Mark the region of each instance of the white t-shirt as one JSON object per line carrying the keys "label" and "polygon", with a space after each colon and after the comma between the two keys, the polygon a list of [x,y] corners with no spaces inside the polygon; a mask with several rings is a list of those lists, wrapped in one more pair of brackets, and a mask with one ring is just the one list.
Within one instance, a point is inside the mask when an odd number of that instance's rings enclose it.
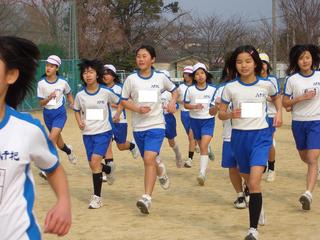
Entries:
{"label": "white t-shirt", "polygon": [[[230,142],[231,140],[232,127],[231,120],[229,119],[227,120],[222,121],[223,123],[223,130],[222,135],[223,141],[227,141]],[[221,84],[217,90],[216,91],[215,96],[212,102],[212,104],[213,106],[215,102],[218,97],[222,98],[222,93],[224,89],[225,85],[226,84]],[[227,112],[231,112],[232,110],[231,105],[233,104],[229,104],[227,111]]]}
{"label": "white t-shirt", "polygon": [[[273,118],[274,117],[275,117],[277,111],[275,105],[271,102],[268,101],[267,104],[267,112],[268,116]],[[273,83],[276,88],[278,93],[280,93],[280,89],[278,80],[275,76],[269,75],[267,78]]]}
{"label": "white t-shirt", "polygon": [[0,229],[1,239],[11,240],[40,239],[40,229],[33,213],[33,207],[35,195],[35,186],[30,164],[33,161],[37,167],[49,173],[55,170],[59,164],[58,154],[55,148],[45,132],[45,131],[39,120],[34,119],[30,114],[20,113],[6,105],[6,110],[4,118],[0,123],[0,220]]}
{"label": "white t-shirt", "polygon": [[125,81],[123,86],[122,93],[122,99],[126,100],[130,99],[138,106],[147,106],[151,108],[151,111],[145,114],[135,113],[137,112],[132,112],[132,123],[133,131],[143,131],[156,128],[160,128],[165,129],[165,121],[164,119],[162,105],[160,97],[161,93],[166,90],[170,92],[174,91],[176,87],[164,73],[152,70],[151,77],[145,78],[139,75],[139,72],[129,75]]}
{"label": "white t-shirt", "polygon": [[186,91],[189,86],[192,86],[190,85],[185,84],[187,83],[183,83],[181,84],[180,84],[178,88],[179,98],[179,103],[181,103],[181,111],[189,111],[189,109],[184,108],[184,99]]}
{"label": "white t-shirt", "polygon": [[[111,88],[115,94],[117,94],[120,98],[121,96],[122,88],[122,84],[117,84],[119,83],[115,84],[111,87]],[[123,110],[120,115],[120,119],[119,123],[127,123],[126,114],[125,110]],[[115,108],[111,107],[112,117],[114,116],[117,110],[117,108]]]}
{"label": "white t-shirt", "polygon": [[203,109],[191,109],[190,112],[190,116],[191,118],[200,119],[205,119],[214,118],[214,116],[210,115],[209,112],[210,105],[216,91],[216,87],[208,83],[204,89],[200,89],[195,85],[190,86],[186,91],[185,97],[184,100],[185,103],[195,104],[199,103],[203,105]]}
{"label": "white t-shirt", "polygon": [[168,114],[168,111],[166,109],[168,105],[172,98],[172,94],[170,92],[166,91],[165,91],[160,95],[161,103],[162,101],[163,112],[164,114]]}
{"label": "white t-shirt", "polygon": [[241,118],[236,119],[232,119],[232,128],[242,130],[254,130],[263,129],[268,127],[268,122],[266,121],[267,111],[267,96],[276,96],[278,93],[276,88],[270,80],[257,77],[257,79],[254,83],[246,84],[240,81],[240,79],[235,79],[227,83],[222,94],[222,102],[229,105],[231,102],[234,109],[235,108],[240,108],[242,114]]}
{"label": "white t-shirt", "polygon": [[284,91],[284,95],[294,98],[303,95],[307,91],[314,90],[316,91],[316,95],[313,99],[307,100],[302,101],[293,105],[292,112],[292,119],[298,121],[309,121],[320,120],[320,91],[319,93],[320,87],[320,71],[314,71],[313,75],[308,76],[304,76],[299,73],[294,74],[288,78],[285,84]]}
{"label": "white t-shirt", "polygon": [[66,80],[58,76],[56,81],[51,83],[46,80],[46,78],[42,78],[38,83],[37,88],[37,97],[40,99],[44,99],[48,97],[51,93],[55,92],[56,96],[56,98],[50,100],[44,107],[44,108],[49,109],[57,109],[65,104],[65,95],[69,94],[71,92],[71,88]]}
{"label": "white t-shirt", "polygon": [[118,105],[121,99],[109,88],[100,85],[98,90],[94,93],[88,93],[85,87],[76,94],[74,106],[74,111],[80,112],[81,120],[85,123],[85,127],[82,131],[83,135],[93,135],[101,133],[106,132],[112,129],[110,121],[110,115],[109,104],[113,103]]}

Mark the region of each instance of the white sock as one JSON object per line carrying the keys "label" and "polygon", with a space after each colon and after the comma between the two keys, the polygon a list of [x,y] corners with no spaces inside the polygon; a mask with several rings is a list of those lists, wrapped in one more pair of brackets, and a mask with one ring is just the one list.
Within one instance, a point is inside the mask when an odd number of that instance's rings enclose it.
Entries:
{"label": "white sock", "polygon": [[172,148],[175,153],[177,159],[181,154],[180,153],[180,152],[178,144],[175,144]]}
{"label": "white sock", "polygon": [[311,192],[307,190],[305,193],[306,195],[310,196],[311,200],[312,198],[312,193]]}
{"label": "white sock", "polygon": [[151,197],[149,194],[144,194],[143,193],[142,198],[147,198],[150,202],[152,198]]}
{"label": "white sock", "polygon": [[205,176],[206,175],[206,171],[208,164],[208,155],[201,155],[200,158],[200,173]]}
{"label": "white sock", "polygon": [[244,193],[242,192],[238,192],[237,195],[239,197],[244,197]]}

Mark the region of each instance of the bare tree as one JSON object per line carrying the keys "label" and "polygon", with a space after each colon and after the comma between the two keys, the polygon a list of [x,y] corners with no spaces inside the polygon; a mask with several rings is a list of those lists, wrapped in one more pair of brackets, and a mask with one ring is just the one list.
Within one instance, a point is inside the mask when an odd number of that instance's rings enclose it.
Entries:
{"label": "bare tree", "polygon": [[14,35],[18,33],[20,29],[20,25],[21,23],[20,18],[18,14],[18,11],[20,6],[18,4],[18,0],[0,0],[0,34],[2,35],[6,34],[10,34]]}

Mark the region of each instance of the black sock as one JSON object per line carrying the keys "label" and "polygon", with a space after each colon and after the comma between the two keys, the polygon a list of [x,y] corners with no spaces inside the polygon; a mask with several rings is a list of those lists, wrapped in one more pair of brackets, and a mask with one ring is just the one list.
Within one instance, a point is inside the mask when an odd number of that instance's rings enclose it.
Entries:
{"label": "black sock", "polygon": [[255,228],[257,229],[259,219],[262,207],[262,193],[250,193],[249,210],[250,224],[250,228]]}
{"label": "black sock", "polygon": [[194,152],[190,152],[189,150],[189,158],[192,159],[193,159]]}
{"label": "black sock", "polygon": [[274,171],[275,165],[275,161],[270,162],[272,161],[268,161],[268,169]]}
{"label": "black sock", "polygon": [[67,154],[69,154],[67,155],[71,154],[71,149],[69,148],[68,147],[65,143],[64,146],[59,150],[61,150]]}
{"label": "black sock", "polygon": [[98,173],[93,173],[93,181],[94,191],[94,195],[101,197],[102,180],[102,172]]}
{"label": "black sock", "polygon": [[110,174],[111,170],[111,167],[106,165],[102,163],[101,162],[102,167],[102,171],[106,173],[106,174]]}
{"label": "black sock", "polygon": [[108,158],[110,159],[104,159],[106,164],[110,163],[108,162],[113,162],[113,158]]}
{"label": "black sock", "polygon": [[135,144],[131,142],[130,143],[129,150],[133,150],[135,148]]}

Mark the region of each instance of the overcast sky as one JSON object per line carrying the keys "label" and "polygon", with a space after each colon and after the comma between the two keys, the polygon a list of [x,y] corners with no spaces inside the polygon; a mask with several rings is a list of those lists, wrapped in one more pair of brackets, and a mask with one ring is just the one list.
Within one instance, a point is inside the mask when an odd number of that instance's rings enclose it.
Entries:
{"label": "overcast sky", "polygon": [[272,0],[164,0],[165,5],[166,4],[174,1],[178,1],[181,8],[185,10],[190,11],[195,15],[199,17],[203,15],[207,16],[213,14],[220,16],[224,16],[228,18],[235,15],[240,16],[247,20],[254,20],[262,18],[268,18],[272,16]]}

